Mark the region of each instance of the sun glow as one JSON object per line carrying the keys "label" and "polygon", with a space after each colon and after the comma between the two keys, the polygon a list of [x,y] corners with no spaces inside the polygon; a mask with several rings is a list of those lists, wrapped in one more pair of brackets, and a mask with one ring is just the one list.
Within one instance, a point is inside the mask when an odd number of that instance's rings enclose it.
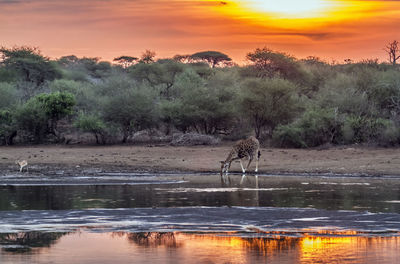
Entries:
{"label": "sun glow", "polygon": [[313,28],[327,25],[328,23],[359,19],[368,15],[374,10],[379,8],[382,3],[377,1],[362,1],[326,0],[235,0],[222,2],[218,7],[218,11],[236,19],[245,20],[249,22],[282,28]]}
{"label": "sun glow", "polygon": [[255,10],[272,14],[276,16],[283,17],[294,17],[299,18],[312,17],[316,17],[320,16],[325,12],[335,7],[336,3],[332,1],[322,0],[280,0],[278,1],[274,0],[254,0],[250,1],[243,1],[243,6]]}

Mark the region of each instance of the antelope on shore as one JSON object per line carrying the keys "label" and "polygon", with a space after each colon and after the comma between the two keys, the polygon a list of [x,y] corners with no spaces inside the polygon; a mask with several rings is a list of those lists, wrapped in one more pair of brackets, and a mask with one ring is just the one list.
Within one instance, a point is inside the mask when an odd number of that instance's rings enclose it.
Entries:
{"label": "antelope on shore", "polygon": [[28,171],[28,167],[26,166],[28,166],[28,162],[25,160],[18,160],[14,162],[16,163],[16,164],[20,166],[20,171],[21,173],[23,169],[25,166],[27,171]]}

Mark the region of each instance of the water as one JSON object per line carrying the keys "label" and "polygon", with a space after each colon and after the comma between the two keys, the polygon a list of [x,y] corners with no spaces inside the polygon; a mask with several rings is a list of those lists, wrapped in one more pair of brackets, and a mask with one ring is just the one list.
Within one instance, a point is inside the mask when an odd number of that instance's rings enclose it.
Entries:
{"label": "water", "polygon": [[232,175],[225,182],[216,174],[165,174],[113,173],[91,171],[78,176],[60,172],[50,172],[46,175],[22,174],[5,174],[0,177],[0,263],[242,263],[378,263],[400,263],[400,177],[340,177],[332,175],[317,176],[297,175],[270,175],[250,176]]}
{"label": "water", "polygon": [[391,264],[399,262],[400,237],[383,238],[349,237],[278,237],[270,238],[229,236],[221,234],[165,233],[148,232],[144,233],[91,233],[86,231],[71,233],[36,233],[0,236],[0,241],[7,241],[11,246],[15,240],[25,241],[23,247],[4,247],[0,256],[0,262],[5,264],[14,263],[56,263],[60,264],[81,263],[235,263],[386,263]]}
{"label": "water", "polygon": [[119,173],[99,173],[95,175],[82,175],[73,177],[60,175],[50,176],[10,176],[6,178],[0,176],[0,210],[58,210],[100,208],[172,207],[199,206],[244,206],[312,208],[334,210],[362,210],[374,212],[400,212],[400,178],[339,177],[291,176],[259,176],[257,182],[255,176],[247,176],[242,180],[242,175],[230,175],[230,182],[222,183],[219,175],[201,174],[164,174],[158,175]]}

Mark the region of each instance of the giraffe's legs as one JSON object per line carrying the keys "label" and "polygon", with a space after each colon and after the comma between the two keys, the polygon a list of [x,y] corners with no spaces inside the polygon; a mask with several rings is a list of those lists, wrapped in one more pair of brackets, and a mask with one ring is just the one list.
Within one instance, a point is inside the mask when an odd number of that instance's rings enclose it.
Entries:
{"label": "giraffe's legs", "polygon": [[242,159],[240,159],[240,163],[242,170],[243,174],[245,174],[245,170],[246,171],[243,166]]}
{"label": "giraffe's legs", "polygon": [[255,172],[258,172],[258,168],[259,158],[257,158],[256,161],[256,167]]}
{"label": "giraffe's legs", "polygon": [[229,162],[229,164],[227,168],[226,169],[226,176],[228,176],[228,172],[231,166],[231,162],[233,161]]}
{"label": "giraffe's legs", "polygon": [[240,182],[240,185],[242,185],[244,180],[246,176],[247,175],[243,174]]}
{"label": "giraffe's legs", "polygon": [[252,161],[252,159],[250,156],[248,164],[246,168],[247,171]]}
{"label": "giraffe's legs", "polygon": [[255,171],[257,174],[258,170],[259,160],[261,155],[260,150],[257,150],[256,163],[256,167]]}

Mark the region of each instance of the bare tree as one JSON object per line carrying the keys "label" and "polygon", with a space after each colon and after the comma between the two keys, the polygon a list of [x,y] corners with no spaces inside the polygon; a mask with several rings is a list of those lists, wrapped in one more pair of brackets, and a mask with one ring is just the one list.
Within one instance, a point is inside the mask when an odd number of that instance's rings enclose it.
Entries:
{"label": "bare tree", "polygon": [[386,45],[385,49],[384,50],[388,53],[389,57],[389,61],[394,65],[396,65],[397,60],[400,58],[400,54],[399,43],[397,40],[394,40],[394,41]]}
{"label": "bare tree", "polygon": [[156,52],[150,50],[146,50],[146,51],[142,53],[140,60],[140,62],[147,63],[145,64],[153,63],[154,61],[154,57],[156,56]]}

